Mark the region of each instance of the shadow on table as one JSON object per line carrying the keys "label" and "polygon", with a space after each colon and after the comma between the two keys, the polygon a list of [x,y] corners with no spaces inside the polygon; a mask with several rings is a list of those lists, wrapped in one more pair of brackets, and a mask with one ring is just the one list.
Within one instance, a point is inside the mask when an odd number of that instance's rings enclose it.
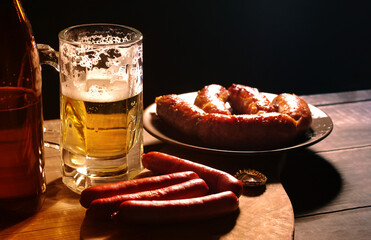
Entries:
{"label": "shadow on table", "polygon": [[109,221],[101,222],[103,221],[95,221],[86,217],[82,224],[80,232],[80,238],[85,239],[98,238],[114,240],[115,239],[126,239],[130,240],[137,239],[149,239],[153,240],[160,239],[196,239],[205,240],[218,239],[232,230],[239,214],[239,210],[234,213],[221,217],[203,221],[195,221],[183,223],[157,224],[156,223],[143,225],[135,224],[122,224]]}
{"label": "shadow on table", "polygon": [[10,200],[2,199],[0,201],[0,231],[9,228],[7,231],[15,231],[15,229],[21,228],[30,224],[30,222],[34,221],[42,217],[42,212],[48,211],[47,209],[55,207],[54,205],[63,204],[73,204],[79,199],[79,195],[69,190],[62,182],[61,178],[58,178],[53,181],[48,183],[46,193],[39,198],[31,197],[33,198],[15,199],[8,199]]}
{"label": "shadow on table", "polygon": [[27,226],[28,222],[35,217],[40,210],[43,200],[41,199],[45,197],[44,195],[39,199],[33,198],[15,199],[5,200],[1,199],[0,202],[0,232],[5,229],[10,228],[14,229],[21,228],[24,226]]}
{"label": "shadow on table", "polygon": [[301,150],[303,151],[292,152],[288,153],[286,161],[282,171],[281,177],[282,183],[292,203],[294,209],[295,215],[306,214],[327,204],[337,196],[341,190],[342,186],[342,180],[338,171],[325,159],[318,155],[308,149]]}

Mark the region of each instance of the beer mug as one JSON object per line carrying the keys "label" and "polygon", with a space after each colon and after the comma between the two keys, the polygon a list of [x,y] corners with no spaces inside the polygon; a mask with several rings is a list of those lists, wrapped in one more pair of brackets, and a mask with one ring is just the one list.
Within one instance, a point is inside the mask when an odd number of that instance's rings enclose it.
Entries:
{"label": "beer mug", "polygon": [[60,148],[62,164],[62,179],[65,185],[77,193],[90,186],[126,180],[133,178],[142,170],[141,157],[143,150],[142,124],[143,108],[143,62],[142,35],[138,30],[124,26],[112,24],[87,24],[67,28],[59,33],[59,52],[56,52],[47,45],[38,45],[44,62],[53,66],[60,72],[60,115],[61,119],[60,136]]}

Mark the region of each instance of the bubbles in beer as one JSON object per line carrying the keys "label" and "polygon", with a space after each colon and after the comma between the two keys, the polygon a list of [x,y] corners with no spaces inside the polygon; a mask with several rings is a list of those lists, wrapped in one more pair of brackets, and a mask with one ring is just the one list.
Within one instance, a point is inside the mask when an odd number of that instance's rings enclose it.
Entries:
{"label": "bubbles in beer", "polygon": [[[142,47],[141,42],[128,46],[124,44],[136,38],[136,33],[113,32],[116,35],[110,35],[109,31],[115,31],[115,29],[110,29],[107,34],[97,34],[81,35],[77,37],[80,44],[66,42],[62,42],[60,46],[61,58],[61,90],[64,95],[79,100],[94,102],[108,102],[117,101],[135,96],[142,92],[142,76],[143,72],[142,67]],[[111,44],[122,44],[118,46]]]}

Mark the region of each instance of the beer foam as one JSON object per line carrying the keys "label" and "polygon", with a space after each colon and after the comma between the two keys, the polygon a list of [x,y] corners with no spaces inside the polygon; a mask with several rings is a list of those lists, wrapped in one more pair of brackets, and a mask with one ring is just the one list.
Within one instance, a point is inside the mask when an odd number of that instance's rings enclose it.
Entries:
{"label": "beer foam", "polygon": [[122,100],[131,97],[127,84],[128,83],[124,81],[111,83],[110,80],[100,79],[100,80],[96,79],[80,82],[64,82],[61,86],[62,94],[73,99],[91,102],[110,102]]}
{"label": "beer foam", "polygon": [[98,44],[96,45],[105,44],[116,44],[125,43],[131,40],[131,36],[130,35],[124,36],[126,37],[113,36],[107,35],[109,36],[96,35],[93,35],[89,36],[84,36],[79,39],[79,40],[81,43],[92,44]]}

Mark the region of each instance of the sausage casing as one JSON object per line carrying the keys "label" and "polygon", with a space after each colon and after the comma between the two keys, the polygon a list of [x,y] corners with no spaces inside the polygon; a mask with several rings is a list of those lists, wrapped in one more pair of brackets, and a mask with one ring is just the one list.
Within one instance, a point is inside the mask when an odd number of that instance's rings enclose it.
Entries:
{"label": "sausage casing", "polygon": [[242,193],[242,183],[234,177],[227,173],[210,167],[202,164],[196,163],[191,161],[167,154],[153,151],[143,154],[142,161],[144,167],[154,172],[165,174],[170,172],[193,171],[197,173],[200,177],[200,178],[204,179],[212,192],[232,191],[238,198]]}
{"label": "sausage casing", "polygon": [[293,141],[297,136],[296,121],[288,115],[274,112],[263,114],[252,114],[230,115],[211,113],[206,113],[196,106],[185,101],[176,95],[165,95],[156,99],[156,111],[161,120],[173,127],[185,135],[197,139],[205,146],[222,147],[230,149],[263,149],[272,148],[285,145]]}
{"label": "sausage casing", "polygon": [[203,110],[208,113],[218,113],[222,114],[231,115],[230,108],[226,103],[229,97],[229,93],[227,89],[226,89],[222,86],[216,84],[212,84],[207,86],[206,86],[198,92],[198,93],[195,99],[194,104]]}
{"label": "sausage casing", "polygon": [[184,172],[171,173],[164,175],[130,180],[116,183],[106,184],[90,187],[82,191],[80,198],[80,203],[83,207],[88,208],[91,202],[97,199],[107,197],[111,197],[117,195],[130,193],[134,193],[148,190],[152,190],[176,184],[187,181],[191,179],[200,178],[196,173],[189,171]]}
{"label": "sausage casing", "polygon": [[230,191],[213,194],[202,197],[177,200],[155,200],[151,201],[145,200],[132,200],[126,201],[121,204],[118,212],[114,215],[114,219],[119,222],[136,224],[155,223],[167,223],[180,222],[194,220],[202,220],[225,215],[233,212],[237,210],[239,205],[239,199]]}
{"label": "sausage casing", "polygon": [[209,189],[205,181],[199,178],[197,178],[185,182],[154,190],[146,191],[135,193],[116,195],[112,197],[103,198],[97,199],[91,202],[87,210],[86,215],[93,218],[103,220],[109,220],[112,214],[118,210],[121,203],[128,200],[167,200],[182,199],[198,197],[206,195],[208,193]]}
{"label": "sausage casing", "polygon": [[289,115],[291,117],[296,120],[298,134],[303,133],[309,129],[312,122],[312,117],[310,108],[306,101],[294,94],[281,93],[273,99],[271,104],[275,110],[280,113]]}
{"label": "sausage casing", "polygon": [[229,96],[229,101],[233,109],[236,113],[243,114],[255,114],[262,111],[267,112],[271,112],[275,110],[271,105],[269,99],[264,95],[258,91],[258,89],[238,84],[233,84],[228,88]]}

